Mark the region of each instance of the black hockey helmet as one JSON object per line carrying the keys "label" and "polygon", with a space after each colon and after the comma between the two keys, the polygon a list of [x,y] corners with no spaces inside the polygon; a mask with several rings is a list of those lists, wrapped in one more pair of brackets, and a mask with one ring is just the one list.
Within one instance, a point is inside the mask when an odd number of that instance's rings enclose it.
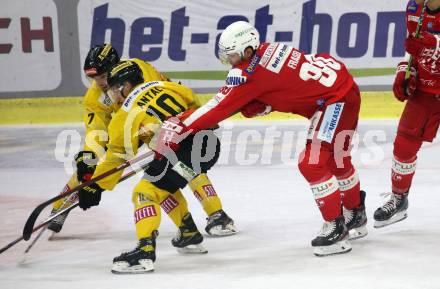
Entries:
{"label": "black hockey helmet", "polygon": [[119,84],[123,84],[124,81],[128,81],[134,86],[144,82],[143,74],[141,69],[135,62],[127,60],[128,61],[123,61],[116,65],[110,72],[107,79],[108,84],[110,87]]}
{"label": "black hockey helmet", "polygon": [[105,73],[110,71],[113,66],[117,64],[121,60],[116,50],[109,44],[105,44],[103,45],[94,46],[94,47],[90,49],[85,60],[84,67],[84,71],[87,76],[92,77]]}

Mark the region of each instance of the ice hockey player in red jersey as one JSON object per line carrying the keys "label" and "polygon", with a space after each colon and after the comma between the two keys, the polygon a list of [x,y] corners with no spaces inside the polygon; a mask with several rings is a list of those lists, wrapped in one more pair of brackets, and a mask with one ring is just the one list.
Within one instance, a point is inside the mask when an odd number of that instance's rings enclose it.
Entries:
{"label": "ice hockey player in red jersey", "polygon": [[[222,62],[233,65],[227,76],[226,83],[212,99],[193,113],[183,122],[175,121],[177,134],[190,130],[194,133],[212,126],[239,111],[249,118],[274,111],[293,113],[306,117],[311,120],[306,147],[299,162],[299,170],[309,183],[315,199],[325,221],[320,233],[312,242],[315,254],[321,256],[348,252],[352,249],[348,240],[350,231],[353,238],[364,237],[367,233],[365,226],[367,221],[364,204],[365,192],[360,191],[360,183],[356,171],[351,162],[350,150],[352,137],[357,125],[360,106],[360,95],[358,87],[344,65],[327,54],[305,54],[292,47],[279,43],[260,43],[258,31],[247,22],[239,21],[228,26],[221,35],[219,42],[219,56]],[[169,136],[161,141],[171,147],[175,145],[172,140],[178,138]]]}
{"label": "ice hockey player in red jersey", "polygon": [[[375,227],[379,228],[402,220],[407,217],[408,195],[416,168],[417,154],[423,142],[432,142],[437,132],[440,122],[440,0],[434,0],[428,1],[421,23],[420,34],[415,35],[424,5],[424,0],[412,0],[407,3],[406,18],[408,36],[405,43],[407,54],[404,60],[398,64],[393,90],[396,98],[401,101],[407,101],[400,119],[394,145],[391,175],[392,190],[391,197],[379,208],[374,212]],[[410,80],[405,81],[405,73],[410,55],[412,56]]]}

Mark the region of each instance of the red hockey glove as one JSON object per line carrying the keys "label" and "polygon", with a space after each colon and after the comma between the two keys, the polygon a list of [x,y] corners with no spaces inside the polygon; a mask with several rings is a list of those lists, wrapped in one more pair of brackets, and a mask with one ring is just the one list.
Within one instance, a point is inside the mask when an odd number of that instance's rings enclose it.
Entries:
{"label": "red hockey glove", "polygon": [[400,62],[397,67],[396,75],[395,80],[393,86],[393,91],[396,98],[400,101],[404,101],[413,95],[416,88],[416,72],[415,68],[411,67],[411,75],[408,81],[405,81],[405,77],[406,71],[408,64],[407,62]]}
{"label": "red hockey glove", "polygon": [[[186,126],[178,116],[173,116],[164,121],[159,133],[157,141],[157,145],[155,150],[156,154],[155,157],[160,160],[163,156],[167,156],[171,151],[173,152],[177,151],[180,147],[180,142],[184,139],[191,133]],[[182,117],[182,113],[180,116]]]}
{"label": "red hockey glove", "polygon": [[247,118],[250,118],[258,116],[263,116],[268,114],[272,111],[272,107],[262,102],[257,100],[253,100],[241,108],[241,114]]}
{"label": "red hockey glove", "polygon": [[411,36],[408,37],[405,42],[405,48],[408,53],[414,56],[418,57],[424,48],[430,49],[434,49],[433,57],[438,59],[440,52],[440,36],[429,33],[425,31],[422,31],[418,38]]}

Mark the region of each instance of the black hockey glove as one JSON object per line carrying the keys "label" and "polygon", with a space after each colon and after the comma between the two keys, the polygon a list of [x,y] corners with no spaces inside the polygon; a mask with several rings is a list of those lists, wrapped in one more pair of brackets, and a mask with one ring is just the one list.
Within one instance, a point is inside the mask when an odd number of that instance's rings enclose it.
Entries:
{"label": "black hockey glove", "polygon": [[83,209],[84,210],[86,210],[93,206],[97,206],[99,203],[101,199],[101,194],[104,190],[98,184],[94,183],[81,189],[78,193],[79,195],[79,207]]}
{"label": "black hockey glove", "polygon": [[80,151],[75,157],[76,164],[77,168],[77,178],[80,183],[90,180],[95,170],[97,162],[97,159],[95,153],[91,151]]}

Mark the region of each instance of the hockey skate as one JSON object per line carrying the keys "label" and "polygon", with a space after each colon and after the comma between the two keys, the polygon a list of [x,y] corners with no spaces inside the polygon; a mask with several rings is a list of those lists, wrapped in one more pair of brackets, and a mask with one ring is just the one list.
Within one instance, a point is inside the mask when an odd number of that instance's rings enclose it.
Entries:
{"label": "hockey skate", "polygon": [[367,222],[367,218],[365,210],[365,198],[366,194],[364,191],[360,191],[361,202],[360,206],[351,210],[346,210],[348,209],[343,208],[343,213],[345,221],[345,224],[349,232],[349,240],[353,240],[361,238],[367,235],[368,231],[366,227]]}
{"label": "hockey skate", "polygon": [[158,235],[157,231],[154,231],[151,238],[144,238],[140,239],[138,244],[136,248],[131,251],[123,253],[119,256],[113,259],[113,266],[111,272],[115,274],[137,274],[146,273],[154,271],[154,262],[156,258],[155,251],[156,244],[155,240],[157,235]]}
{"label": "hockey skate", "polygon": [[408,200],[408,193],[402,194],[403,195],[391,193],[391,197],[384,205],[380,207],[375,211],[374,216],[375,221],[374,226],[376,228],[380,228],[403,220],[407,218]]}
{"label": "hockey skate", "polygon": [[[53,233],[49,238],[50,240],[53,236],[53,234],[58,233],[60,232],[68,215],[70,211],[70,210],[56,217],[52,220],[50,222],[47,228],[53,232]],[[52,208],[51,215],[56,214],[58,210]]]}
{"label": "hockey skate", "polygon": [[222,210],[220,210],[210,215],[207,219],[207,224],[205,228],[205,230],[209,235],[214,236],[225,236],[232,235],[236,233],[236,229],[234,225],[234,221]]}
{"label": "hockey skate", "polygon": [[320,257],[337,254],[347,253],[352,249],[348,239],[349,232],[344,222],[344,216],[339,216],[338,218],[332,221],[328,222],[324,222],[323,226],[317,237],[313,239],[311,243],[314,248],[314,254]]}
{"label": "hockey skate", "polygon": [[194,222],[190,213],[189,213],[183,217],[183,225],[179,229],[177,233],[176,237],[173,238],[171,242],[174,247],[176,247],[178,252],[184,254],[201,254],[209,252],[201,245],[203,240],[203,236],[201,234],[198,230]]}

